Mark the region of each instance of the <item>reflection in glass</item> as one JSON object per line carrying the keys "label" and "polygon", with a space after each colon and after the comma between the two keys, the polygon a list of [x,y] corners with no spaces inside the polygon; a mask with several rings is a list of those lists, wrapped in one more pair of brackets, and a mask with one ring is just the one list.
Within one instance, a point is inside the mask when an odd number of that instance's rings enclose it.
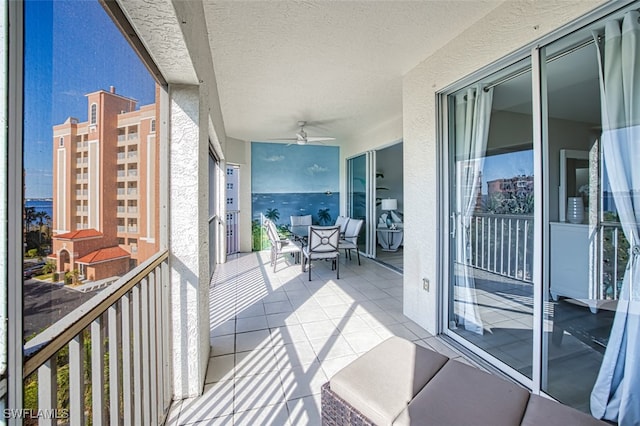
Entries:
{"label": "reflection in glass", "polygon": [[[348,201],[349,199],[349,217],[356,219],[366,220],[362,227],[363,233],[366,228],[367,196],[367,168],[366,153],[352,159],[348,160],[349,186]],[[360,237],[358,240],[359,251],[366,252],[366,238]]]}
{"label": "reflection in glass", "polygon": [[449,329],[528,377],[532,375],[533,313],[533,285],[532,280],[533,248],[533,165],[531,97],[531,73],[526,70],[528,63],[522,63],[494,77],[492,81],[503,81],[492,85],[479,83],[464,89],[450,96],[450,144],[453,162],[450,167],[453,174],[452,213],[452,253],[449,307]]}

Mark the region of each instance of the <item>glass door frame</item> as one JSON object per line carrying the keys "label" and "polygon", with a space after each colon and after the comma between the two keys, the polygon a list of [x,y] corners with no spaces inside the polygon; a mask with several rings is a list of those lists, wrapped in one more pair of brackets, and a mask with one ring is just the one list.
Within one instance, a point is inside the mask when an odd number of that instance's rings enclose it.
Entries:
{"label": "glass door frame", "polygon": [[351,160],[364,156],[365,160],[365,222],[364,226],[365,240],[365,251],[359,252],[366,257],[372,258],[376,258],[376,205],[375,201],[376,195],[375,175],[376,153],[375,149],[349,157],[346,158],[347,183],[346,200],[346,210],[347,216],[352,216],[353,208],[353,200],[351,195],[353,192],[353,170],[351,166]]}
{"label": "glass door frame", "polygon": [[[437,236],[441,254],[438,260],[439,306],[439,317],[438,332],[447,336],[470,352],[482,359],[527,387],[535,394],[547,395],[542,390],[546,381],[546,370],[543,366],[543,358],[548,351],[544,348],[543,323],[545,318],[543,309],[544,297],[544,289],[548,288],[549,263],[544,261],[543,256],[549,252],[549,229],[545,224],[549,224],[549,191],[545,189],[549,187],[549,164],[542,159],[548,158],[548,114],[545,76],[547,59],[545,55],[546,47],[583,27],[594,23],[613,13],[627,8],[634,1],[626,1],[619,3],[602,5],[590,13],[533,42],[519,50],[473,73],[440,91],[436,94],[438,168],[438,194],[440,200],[438,214],[439,228],[443,231]],[[452,182],[450,162],[452,155],[449,139],[449,111],[448,96],[456,91],[482,79],[527,57],[531,59],[532,89],[534,173],[534,221],[533,298],[533,334],[532,379],[528,378],[503,362],[449,330],[449,307],[451,271],[449,267],[452,257],[450,240],[453,230],[452,221],[451,188]]]}

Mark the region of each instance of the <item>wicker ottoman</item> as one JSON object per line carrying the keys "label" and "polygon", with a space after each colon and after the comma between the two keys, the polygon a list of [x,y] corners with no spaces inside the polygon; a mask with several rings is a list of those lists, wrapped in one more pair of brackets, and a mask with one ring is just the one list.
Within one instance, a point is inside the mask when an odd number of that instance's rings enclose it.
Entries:
{"label": "wicker ottoman", "polygon": [[390,425],[394,420],[407,406],[414,397],[443,366],[447,362],[448,358],[404,339],[396,337],[391,337],[364,354],[334,375],[328,383],[323,386],[321,395],[323,424],[328,425]]}

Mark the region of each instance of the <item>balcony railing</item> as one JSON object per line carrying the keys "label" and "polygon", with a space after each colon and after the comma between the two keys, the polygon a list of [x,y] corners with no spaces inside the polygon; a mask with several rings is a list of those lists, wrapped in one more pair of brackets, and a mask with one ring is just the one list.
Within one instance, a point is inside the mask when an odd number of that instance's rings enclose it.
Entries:
{"label": "balcony railing", "polygon": [[134,170],[129,170],[127,171],[127,175],[130,177],[137,177],[138,175],[138,174],[137,170],[133,169]]}
{"label": "balcony railing", "polygon": [[136,207],[128,207],[127,210],[128,213],[136,213],[138,212],[138,208]]}
{"label": "balcony railing", "polygon": [[599,252],[601,261],[599,263],[600,283],[601,283],[598,294],[601,299],[618,299],[619,293],[630,256],[630,245],[624,234],[621,225],[616,223],[602,223],[599,228],[600,243]]}
{"label": "balcony railing", "polygon": [[137,189],[135,188],[128,188],[127,190],[127,194],[130,195],[137,195]]}
{"label": "balcony railing", "polygon": [[[38,409],[51,409],[58,406],[58,392],[68,396],[68,407],[69,425],[90,424],[163,424],[171,402],[172,390],[170,373],[169,318],[170,309],[168,251],[163,251],[145,262],[27,343],[25,347],[26,358],[23,374],[24,380],[32,380],[37,372]],[[60,355],[68,350],[68,356]]]}
{"label": "balcony railing", "polygon": [[126,232],[126,227],[124,226],[117,226],[117,232],[123,233]]}
{"label": "balcony railing", "polygon": [[117,159],[120,160],[124,160],[126,157],[126,153],[122,152],[118,152],[117,155]]}
{"label": "balcony railing", "polygon": [[129,140],[133,140],[138,138],[138,133],[130,133],[127,135],[127,139]]}
{"label": "balcony railing", "polygon": [[[532,283],[533,259],[533,220],[532,216],[511,215],[475,214],[471,221],[470,233],[471,249],[466,264],[475,268]],[[599,299],[606,300],[614,300],[618,298],[629,256],[630,247],[619,223],[603,223],[598,226],[592,241],[598,246],[594,251],[593,267],[598,271],[599,279],[594,285]]]}
{"label": "balcony railing", "polygon": [[471,219],[470,229],[471,253],[465,264],[480,269],[527,282],[532,282],[533,254],[533,216],[514,215],[474,214]]}

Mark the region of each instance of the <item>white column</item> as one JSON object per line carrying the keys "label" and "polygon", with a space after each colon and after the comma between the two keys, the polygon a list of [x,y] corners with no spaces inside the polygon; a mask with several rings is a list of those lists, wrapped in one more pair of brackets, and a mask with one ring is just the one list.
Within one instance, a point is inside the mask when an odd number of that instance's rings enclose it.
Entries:
{"label": "white column", "polygon": [[199,395],[203,388],[209,352],[208,249],[208,140],[206,108],[200,106],[199,91],[197,86],[170,86],[169,198],[169,238],[172,317],[172,338],[174,397],[178,399]]}

